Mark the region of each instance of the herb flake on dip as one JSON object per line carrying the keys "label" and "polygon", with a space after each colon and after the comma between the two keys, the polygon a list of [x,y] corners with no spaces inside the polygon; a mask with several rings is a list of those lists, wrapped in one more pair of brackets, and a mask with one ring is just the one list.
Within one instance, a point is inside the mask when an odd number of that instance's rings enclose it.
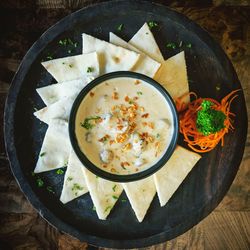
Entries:
{"label": "herb flake on dip", "polygon": [[168,103],[161,93],[154,87],[142,80],[138,80],[127,77],[121,77],[104,81],[93,88],[85,97],[82,101],[76,113],[75,128],[75,132],[78,144],[81,150],[90,161],[96,166],[107,172],[119,175],[131,174],[143,171],[149,168],[158,162],[167,150],[172,138],[173,132],[173,117]]}

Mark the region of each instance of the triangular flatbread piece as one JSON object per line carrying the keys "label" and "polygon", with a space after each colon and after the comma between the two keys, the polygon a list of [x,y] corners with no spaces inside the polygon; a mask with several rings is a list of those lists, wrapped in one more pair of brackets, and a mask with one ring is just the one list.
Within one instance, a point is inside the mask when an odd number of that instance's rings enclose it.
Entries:
{"label": "triangular flatbread piece", "polygon": [[132,207],[139,222],[142,222],[151,203],[156,193],[156,190],[153,177],[151,176],[147,178],[142,180],[141,180],[128,183],[123,183],[122,185],[124,189]]}
{"label": "triangular flatbread piece", "polygon": [[129,44],[133,45],[135,47],[140,51],[151,57],[153,59],[159,62],[165,61],[164,60],[164,59],[159,48],[151,31],[149,28],[147,23],[146,22],[132,38],[129,42]]}
{"label": "triangular flatbread piece", "polygon": [[105,220],[114,206],[118,199],[123,189],[121,184],[109,181],[96,176],[85,168],[82,168],[85,178],[86,183],[90,194],[94,205],[98,216],[100,220]]}
{"label": "triangular flatbread piece", "polygon": [[45,123],[49,125],[51,119],[62,119],[68,121],[69,119],[71,109],[76,96],[75,94],[74,96],[70,96],[72,97],[62,99],[54,103],[49,106],[43,108],[35,112],[34,113],[35,116],[40,120]]}
{"label": "triangular flatbread piece", "polygon": [[150,77],[154,77],[161,64],[154,60],[149,57],[143,53],[142,53],[137,49],[133,46],[128,43],[119,37],[114,34],[115,33],[110,32],[109,34],[109,38],[111,43],[133,51],[137,52],[141,54],[140,57],[137,62],[132,69],[132,71],[140,73],[146,75]]}
{"label": "triangular flatbread piece", "polygon": [[140,55],[137,53],[112,44],[94,37],[86,34],[82,34],[83,44],[83,53],[89,53],[95,51],[98,53],[99,62],[100,68],[100,74],[110,73],[110,72],[127,70],[131,70],[139,58]]}
{"label": "triangular flatbread piece", "polygon": [[50,85],[44,87],[38,88],[36,90],[42,99],[44,103],[48,106],[64,98],[65,98],[77,95],[83,88],[85,86],[91,81],[95,78],[93,77],[85,77],[75,80],[62,82]]}
{"label": "triangular flatbread piece", "polygon": [[38,173],[52,170],[66,166],[68,159],[70,151],[70,142],[68,132],[68,122],[60,119],[54,119],[50,121],[50,125],[46,132],[42,146],[36,166],[34,172]]}
{"label": "triangular flatbread piece", "polygon": [[164,206],[172,196],[198,161],[201,157],[201,156],[184,148],[180,146],[177,146],[173,154],[166,164],[166,165],[161,168],[158,172],[154,174],[154,179],[161,207]]}
{"label": "triangular flatbread piece", "polygon": [[79,197],[84,194],[88,192],[87,186],[85,182],[85,178],[82,170],[83,166],[74,152],[73,149],[71,149],[67,167],[64,179],[63,189],[61,194],[60,199],[64,204],[74,199]]}
{"label": "triangular flatbread piece", "polygon": [[78,79],[83,77],[84,76],[92,76],[97,77],[99,74],[99,64],[97,54],[98,53],[94,52],[93,53],[77,55],[78,56],[73,56],[55,59],[44,62],[42,62],[42,64],[45,68],[56,80],[58,82],[68,81]]}
{"label": "triangular flatbread piece", "polygon": [[[154,79],[165,87],[174,99],[180,97],[189,92],[189,87],[187,73],[184,50],[181,52],[163,62],[160,68],[156,74],[154,78]],[[187,104],[190,100],[189,95],[188,95],[182,100]]]}

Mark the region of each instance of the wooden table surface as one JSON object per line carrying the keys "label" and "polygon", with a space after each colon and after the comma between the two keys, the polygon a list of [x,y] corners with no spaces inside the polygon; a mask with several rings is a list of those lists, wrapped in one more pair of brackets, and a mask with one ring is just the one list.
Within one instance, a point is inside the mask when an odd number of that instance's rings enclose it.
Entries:
{"label": "wooden table surface", "polygon": [[[22,58],[30,47],[46,29],[65,16],[76,10],[102,0],[1,0],[0,5],[0,117],[3,121],[4,102],[12,79]],[[153,246],[149,249],[250,249],[250,168],[250,135],[249,129],[243,158],[237,175],[229,191],[220,204],[210,215],[186,233],[172,240],[159,245]],[[20,190],[11,173],[4,147],[3,126],[1,121],[0,155],[0,249],[84,249],[92,247],[58,231],[41,218],[28,202]],[[244,90],[249,116],[250,112],[250,0],[206,0],[176,1],[162,0],[155,2],[163,3],[184,14],[205,28],[223,48],[233,63]]]}

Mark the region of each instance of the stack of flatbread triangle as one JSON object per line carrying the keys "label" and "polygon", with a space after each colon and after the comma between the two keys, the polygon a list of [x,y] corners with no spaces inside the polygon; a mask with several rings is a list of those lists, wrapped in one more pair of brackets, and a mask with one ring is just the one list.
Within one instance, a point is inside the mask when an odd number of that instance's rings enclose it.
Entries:
{"label": "stack of flatbread triangle", "polygon": [[[169,161],[155,174],[142,180],[129,183],[115,183],[96,176],[85,168],[79,160],[71,147],[68,132],[68,121],[72,105],[79,92],[93,79],[103,74],[121,70],[138,72],[153,78],[164,86],[173,98],[177,98],[190,91],[189,89],[184,50],[165,61],[151,31],[146,22],[128,43],[113,33],[109,34],[109,42],[101,40],[87,34],[82,34],[82,54],[48,61],[42,63],[45,69],[56,79],[57,83],[36,89],[46,106],[42,109],[37,111],[33,114],[48,126],[34,172],[38,173],[53,170],[67,165],[62,193],[60,198],[61,202],[66,203],[89,192],[96,210],[98,218],[103,220],[107,218],[124,189],[138,222],[142,222],[156,193],[157,193],[161,207],[166,204],[201,157],[198,155],[178,145]],[[189,103],[188,95],[184,102]]]}

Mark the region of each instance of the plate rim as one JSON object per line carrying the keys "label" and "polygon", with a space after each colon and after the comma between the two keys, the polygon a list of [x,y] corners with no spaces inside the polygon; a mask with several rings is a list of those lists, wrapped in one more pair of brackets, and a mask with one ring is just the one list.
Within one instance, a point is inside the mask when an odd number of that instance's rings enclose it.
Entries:
{"label": "plate rim", "polygon": [[[164,242],[180,235],[194,226],[211,213],[223,198],[230,187],[236,175],[244,153],[245,143],[240,150],[241,154],[236,163],[232,171],[226,173],[225,177],[229,180],[227,185],[221,185],[220,189],[218,188],[216,194],[203,205],[199,210],[195,219],[191,222],[184,221],[171,229],[172,233],[168,236],[169,230],[153,235],[149,237],[130,240],[124,240],[108,239],[88,234],[84,232],[79,232],[79,230],[61,220],[41,202],[27,181],[19,163],[16,151],[14,137],[14,126],[15,108],[18,94],[21,88],[24,77],[26,75],[38,53],[39,53],[48,45],[44,43],[49,35],[51,41],[61,33],[63,28],[67,22],[81,14],[88,15],[93,11],[101,12],[102,8],[112,8],[116,5],[127,7],[132,5],[136,9],[147,12],[155,8],[154,12],[174,15],[179,21],[184,22],[193,29],[201,34],[205,39],[208,46],[213,45],[213,51],[216,57],[220,56],[229,68],[233,77],[241,85],[232,63],[217,42],[200,26],[182,14],[166,6],[156,3],[152,3],[147,1],[137,0],[117,0],[112,1],[97,3],[78,10],[70,14],[57,22],[44,32],[31,47],[23,58],[14,76],[5,102],[4,117],[4,135],[5,147],[11,170],[17,183],[27,199],[43,219],[58,230],[77,238],[82,241],[86,241],[89,244],[104,247],[126,248],[145,247]],[[242,109],[245,115],[244,123],[246,124],[245,129],[242,133],[242,137],[246,140],[247,136],[247,117],[244,93],[242,91],[242,97],[244,101],[244,106]],[[59,24],[62,26],[57,32],[52,32],[58,28]],[[181,230],[178,228],[185,223]],[[32,55],[33,51],[36,51],[35,55]],[[213,202],[217,205],[212,205]]]}

